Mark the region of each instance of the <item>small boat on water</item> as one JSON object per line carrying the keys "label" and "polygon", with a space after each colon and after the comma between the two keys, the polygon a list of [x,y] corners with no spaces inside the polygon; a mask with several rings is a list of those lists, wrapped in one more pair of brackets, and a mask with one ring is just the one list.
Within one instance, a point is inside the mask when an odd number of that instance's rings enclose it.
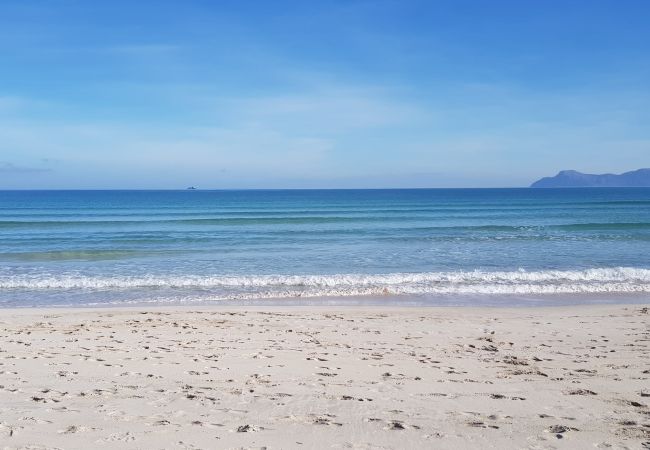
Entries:
{"label": "small boat on water", "polygon": [[186,189],[188,190],[197,190],[197,188],[193,186],[191,186]]}

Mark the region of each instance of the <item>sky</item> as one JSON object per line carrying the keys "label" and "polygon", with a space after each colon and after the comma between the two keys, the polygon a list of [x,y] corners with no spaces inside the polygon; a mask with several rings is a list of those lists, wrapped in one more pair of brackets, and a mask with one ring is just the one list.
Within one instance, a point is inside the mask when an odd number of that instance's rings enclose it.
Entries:
{"label": "sky", "polygon": [[527,186],[536,179],[568,168],[592,173],[619,172],[650,166],[650,2],[645,0],[521,1],[489,0],[383,1],[174,1],[0,0],[0,189],[172,189],[193,186],[209,189],[274,188],[487,187]]}

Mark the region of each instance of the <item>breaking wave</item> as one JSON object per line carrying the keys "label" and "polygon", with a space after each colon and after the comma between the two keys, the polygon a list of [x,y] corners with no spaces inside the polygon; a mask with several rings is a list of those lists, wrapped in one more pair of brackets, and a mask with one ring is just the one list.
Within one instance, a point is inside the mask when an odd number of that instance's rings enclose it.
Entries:
{"label": "breaking wave", "polygon": [[177,294],[195,294],[212,298],[237,299],[385,295],[524,294],[635,293],[650,293],[650,269],[625,267],[577,270],[503,271],[459,271],[415,273],[309,275],[217,276],[88,276],[73,274],[50,276],[42,274],[0,276],[0,291],[114,291],[143,290],[165,292],[171,290]]}

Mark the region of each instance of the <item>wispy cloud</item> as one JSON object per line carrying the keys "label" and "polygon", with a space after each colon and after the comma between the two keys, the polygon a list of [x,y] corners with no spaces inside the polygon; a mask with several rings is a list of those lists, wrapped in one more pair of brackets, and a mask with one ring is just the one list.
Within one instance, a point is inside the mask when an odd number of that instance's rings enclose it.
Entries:
{"label": "wispy cloud", "polygon": [[0,113],[14,113],[20,111],[20,110],[30,106],[33,106],[35,102],[22,97],[16,96],[0,96]]}
{"label": "wispy cloud", "polygon": [[170,53],[177,52],[184,48],[180,45],[159,43],[157,44],[132,44],[111,46],[106,48],[106,51],[113,53],[135,56],[157,56]]}
{"label": "wispy cloud", "polygon": [[432,114],[416,104],[385,92],[390,89],[372,89],[341,85],[321,88],[301,93],[295,92],[269,96],[236,98],[230,100],[231,114],[245,121],[268,124],[274,126],[289,125],[300,128],[308,127],[311,131],[340,132],[354,129],[373,128],[418,123]]}
{"label": "wispy cloud", "polygon": [[10,162],[0,162],[0,174],[31,174],[36,173],[51,172],[52,170],[51,168],[41,167],[29,167],[16,165]]}

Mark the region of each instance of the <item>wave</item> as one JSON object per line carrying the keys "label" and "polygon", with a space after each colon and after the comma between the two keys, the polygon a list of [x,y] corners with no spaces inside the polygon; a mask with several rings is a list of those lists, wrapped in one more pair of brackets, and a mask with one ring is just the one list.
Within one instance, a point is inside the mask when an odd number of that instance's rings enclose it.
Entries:
{"label": "wave", "polygon": [[86,220],[38,220],[34,221],[22,220],[0,221],[0,229],[23,228],[65,228],[73,226],[96,227],[116,226],[169,225],[194,225],[198,226],[211,225],[287,225],[343,223],[357,222],[361,223],[370,222],[383,222],[387,220],[410,221],[419,221],[424,219],[417,217],[399,217],[399,218],[379,216],[268,216],[266,217],[227,217],[205,218],[159,219],[150,219],[138,220],[114,218],[110,219]]}
{"label": "wave", "polygon": [[105,249],[86,249],[82,250],[59,250],[45,251],[23,252],[0,252],[0,261],[36,262],[59,261],[73,261],[75,260],[82,261],[120,260],[130,258],[152,256],[165,256],[176,254],[182,252],[181,250],[151,250],[117,249],[113,250]]}
{"label": "wave", "polygon": [[523,294],[633,293],[650,293],[650,269],[625,267],[577,270],[505,271],[455,271],[445,272],[369,274],[232,276],[196,276],[192,275],[176,276],[87,276],[71,274],[53,276],[40,274],[30,275],[9,275],[0,277],[0,291],[61,291],[74,290],[97,291],[128,290],[156,290],[160,292],[167,290],[225,299],[384,295]]}
{"label": "wave", "polygon": [[[440,220],[449,220],[449,217],[437,218],[431,218],[420,216],[373,216],[351,215],[349,216],[334,216],[236,217],[201,218],[129,220],[115,219],[91,220],[39,220],[35,221],[19,220],[0,221],[0,229],[51,228],[87,227],[132,226],[170,225],[201,226],[282,225],[295,225],[369,223],[383,223],[424,222]],[[535,225],[450,225],[413,226],[408,229],[423,231],[500,232],[516,232],[554,230],[566,231],[633,230],[650,230],[650,222],[595,222],[591,223],[575,223]],[[460,216],[456,218],[468,218]]]}

